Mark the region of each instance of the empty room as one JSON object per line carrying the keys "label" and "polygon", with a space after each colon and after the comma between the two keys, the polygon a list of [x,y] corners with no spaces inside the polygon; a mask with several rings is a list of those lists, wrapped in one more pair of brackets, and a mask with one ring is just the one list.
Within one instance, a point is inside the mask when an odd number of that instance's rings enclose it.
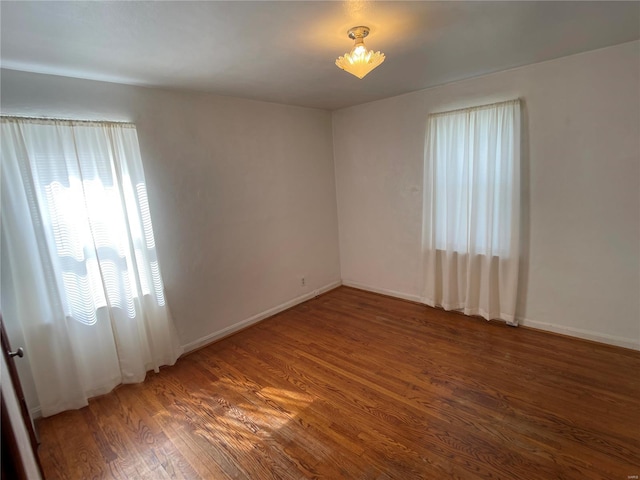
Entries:
{"label": "empty room", "polygon": [[638,479],[640,475],[640,1],[184,1],[0,1],[0,318],[2,325],[2,479],[379,479]]}

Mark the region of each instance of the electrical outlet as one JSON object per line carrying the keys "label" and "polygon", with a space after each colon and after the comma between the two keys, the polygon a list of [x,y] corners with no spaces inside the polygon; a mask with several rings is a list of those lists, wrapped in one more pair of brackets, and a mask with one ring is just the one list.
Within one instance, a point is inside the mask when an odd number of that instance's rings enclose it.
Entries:
{"label": "electrical outlet", "polygon": [[301,277],[301,286],[305,286],[306,285],[306,281],[305,277]]}

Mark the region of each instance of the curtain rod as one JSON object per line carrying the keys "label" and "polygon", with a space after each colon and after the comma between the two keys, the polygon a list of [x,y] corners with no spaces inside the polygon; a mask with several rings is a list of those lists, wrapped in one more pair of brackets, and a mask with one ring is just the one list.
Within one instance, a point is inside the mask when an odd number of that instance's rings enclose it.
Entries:
{"label": "curtain rod", "polygon": [[437,112],[429,114],[429,117],[459,113],[467,111],[478,110],[493,107],[500,105],[504,105],[514,103],[521,104],[521,99],[519,98],[503,101],[482,105],[457,109],[449,111]]}
{"label": "curtain rod", "polygon": [[130,126],[135,127],[135,124],[131,122],[117,121],[85,120],[77,119],[45,117],[15,116],[16,115],[0,115],[0,120],[5,121],[20,121],[46,123],[61,123],[76,124],[80,125],[84,124],[103,125],[109,125]]}

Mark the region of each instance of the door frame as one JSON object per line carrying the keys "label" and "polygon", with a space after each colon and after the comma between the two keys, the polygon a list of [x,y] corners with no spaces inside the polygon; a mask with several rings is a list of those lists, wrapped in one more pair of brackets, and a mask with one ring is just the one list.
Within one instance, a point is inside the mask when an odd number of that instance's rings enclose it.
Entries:
{"label": "door frame", "polygon": [[[42,467],[37,451],[38,444],[32,421],[27,406],[15,363],[14,356],[9,354],[12,350],[4,325],[1,311],[0,314],[0,341],[3,359],[9,374],[9,379],[3,379],[3,383],[9,381],[12,388],[0,389],[2,445],[2,453],[3,465],[7,459],[10,463],[5,473],[5,464],[2,468],[2,474],[11,472],[19,478],[27,478],[25,461],[19,447],[19,443],[17,439],[16,430],[23,426],[27,434],[31,451],[41,478],[44,478]],[[10,415],[10,411],[7,407],[7,400],[4,396],[8,393],[14,395],[20,411],[20,416]]]}

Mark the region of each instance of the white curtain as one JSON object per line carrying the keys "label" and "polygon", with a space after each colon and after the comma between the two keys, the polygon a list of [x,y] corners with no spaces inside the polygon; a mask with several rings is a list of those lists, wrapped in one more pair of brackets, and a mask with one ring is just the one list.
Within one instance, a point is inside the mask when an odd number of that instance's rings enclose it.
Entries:
{"label": "white curtain", "polygon": [[2,178],[1,216],[2,248],[6,250],[9,265],[2,265],[2,305],[15,314],[23,329],[27,352],[43,416],[86,405],[89,397],[106,393],[118,384],[144,381],[146,371],[174,363],[182,352],[164,294],[152,230],[144,177],[135,126],[127,124],[56,121],[2,117],[1,125],[1,156]]}
{"label": "white curtain", "polygon": [[448,310],[461,310],[468,315],[479,315],[487,319],[501,319],[511,324],[516,324],[515,313],[518,281],[520,214],[520,106],[519,99],[485,106],[430,115],[427,128],[425,158],[423,240],[425,282],[423,302],[432,306],[440,306]]}

